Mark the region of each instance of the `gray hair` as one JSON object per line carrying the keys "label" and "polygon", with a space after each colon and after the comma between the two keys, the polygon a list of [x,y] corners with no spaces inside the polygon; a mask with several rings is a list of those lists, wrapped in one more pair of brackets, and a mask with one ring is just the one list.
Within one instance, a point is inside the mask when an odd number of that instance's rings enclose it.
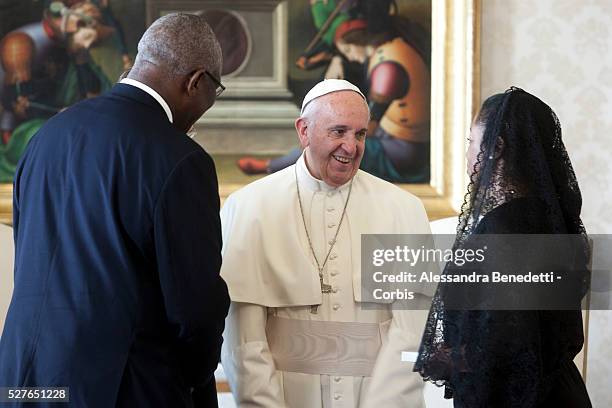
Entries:
{"label": "gray hair", "polygon": [[138,53],[134,64],[135,68],[142,62],[146,61],[160,67],[171,74],[180,75],[188,74],[198,68],[205,68],[218,75],[222,62],[222,54],[220,45],[214,33],[204,17],[192,14],[178,13],[172,13],[161,17],[152,23],[143,35],[138,44]]}

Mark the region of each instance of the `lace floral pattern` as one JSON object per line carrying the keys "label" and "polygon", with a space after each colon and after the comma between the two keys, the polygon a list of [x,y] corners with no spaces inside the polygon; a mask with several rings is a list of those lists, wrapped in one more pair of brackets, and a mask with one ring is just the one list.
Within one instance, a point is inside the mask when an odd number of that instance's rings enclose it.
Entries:
{"label": "lace floral pattern", "polygon": [[[472,234],[539,233],[581,234],[584,239],[584,264],[588,258],[588,245],[586,233],[580,218],[581,196],[574,172],[562,140],[559,120],[550,107],[534,96],[514,86],[504,93],[495,95],[486,100],[481,109],[479,120],[485,127],[477,161],[459,217],[455,248],[467,246]],[[455,406],[476,407],[535,407],[546,397],[551,379],[564,361],[572,359],[582,346],[581,310],[559,311],[497,311],[449,310],[445,308],[443,292],[446,286],[441,283],[433,300],[414,370],[420,373],[424,379],[440,386],[446,386],[447,396],[456,398]],[[581,294],[586,293],[588,278],[585,273]],[[448,264],[443,273],[452,273],[453,265]]]}

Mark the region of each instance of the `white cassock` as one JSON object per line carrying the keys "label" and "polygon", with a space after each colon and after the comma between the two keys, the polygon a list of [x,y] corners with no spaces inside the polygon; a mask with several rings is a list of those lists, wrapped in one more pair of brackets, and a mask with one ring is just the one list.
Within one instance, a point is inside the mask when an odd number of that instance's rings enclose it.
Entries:
{"label": "white cassock", "polygon": [[[345,217],[324,271],[325,281],[333,287],[332,293],[322,294],[317,270],[307,239],[298,202],[295,178],[297,173],[306,222],[319,263],[324,260],[336,231],[349,189],[349,183],[334,189],[311,176],[302,156],[295,165],[250,184],[228,197],[221,212],[224,248],[221,274],[228,284],[232,304],[226,323],[222,353],[222,363],[238,407],[293,408],[339,407],[424,408],[423,382],[419,374],[412,372],[413,362],[401,362],[401,351],[417,352],[428,310],[410,311],[394,311],[386,304],[374,310],[363,310],[361,306],[360,236],[367,233],[430,234],[429,224],[421,200],[397,187],[360,170],[355,177]],[[316,313],[312,313],[311,305],[320,305]]]}

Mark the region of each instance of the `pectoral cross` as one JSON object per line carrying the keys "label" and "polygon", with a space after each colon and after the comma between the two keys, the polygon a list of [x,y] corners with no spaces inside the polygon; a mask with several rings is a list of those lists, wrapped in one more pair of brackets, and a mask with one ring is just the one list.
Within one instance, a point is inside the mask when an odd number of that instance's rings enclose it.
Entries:
{"label": "pectoral cross", "polygon": [[[332,292],[332,286],[323,282],[323,275],[321,272],[319,275],[320,279],[321,293],[324,294],[328,294]],[[311,308],[311,313],[313,314],[317,314],[318,312],[318,306],[320,305],[312,305]]]}
{"label": "pectoral cross", "polygon": [[[328,294],[332,292],[332,286],[323,282],[323,272],[333,248],[336,243],[340,229],[346,213],[347,207],[351,194],[353,182],[352,177],[349,187],[348,193],[338,224],[335,234],[332,240],[329,241],[329,248],[322,264],[320,264],[313,247],[304,214],[300,193],[299,182],[297,172],[297,166],[294,166],[296,189],[300,212],[304,229],[308,242],[311,253],[315,261],[319,273],[321,290],[322,294]],[[311,305],[311,313],[316,314],[318,310],[318,305]]]}
{"label": "pectoral cross", "polygon": [[323,294],[327,294],[332,292],[332,286],[328,284],[324,283],[322,274],[320,274],[320,281],[321,291]]}

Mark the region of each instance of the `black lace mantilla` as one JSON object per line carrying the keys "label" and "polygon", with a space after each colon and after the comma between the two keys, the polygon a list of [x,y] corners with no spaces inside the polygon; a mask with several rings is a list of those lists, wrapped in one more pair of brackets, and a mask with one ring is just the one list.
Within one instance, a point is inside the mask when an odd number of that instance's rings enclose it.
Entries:
{"label": "black lace mantilla", "polygon": [[[581,234],[584,238],[584,263],[588,257],[588,244],[585,229],[580,219],[581,195],[574,172],[562,140],[559,120],[549,106],[536,97],[518,88],[513,87],[504,93],[491,96],[483,104],[477,121],[485,126],[480,151],[459,218],[455,248],[468,245],[472,234],[534,233],[547,234]],[[455,406],[476,407],[537,407],[548,392],[550,380],[566,361],[571,361],[583,346],[581,310],[559,311],[479,311],[446,310],[441,294],[443,283],[434,297],[414,370],[438,386],[446,386],[447,396],[456,398]],[[453,266],[449,263],[443,273],[451,273]],[[582,291],[586,291],[587,279],[585,275]]]}

